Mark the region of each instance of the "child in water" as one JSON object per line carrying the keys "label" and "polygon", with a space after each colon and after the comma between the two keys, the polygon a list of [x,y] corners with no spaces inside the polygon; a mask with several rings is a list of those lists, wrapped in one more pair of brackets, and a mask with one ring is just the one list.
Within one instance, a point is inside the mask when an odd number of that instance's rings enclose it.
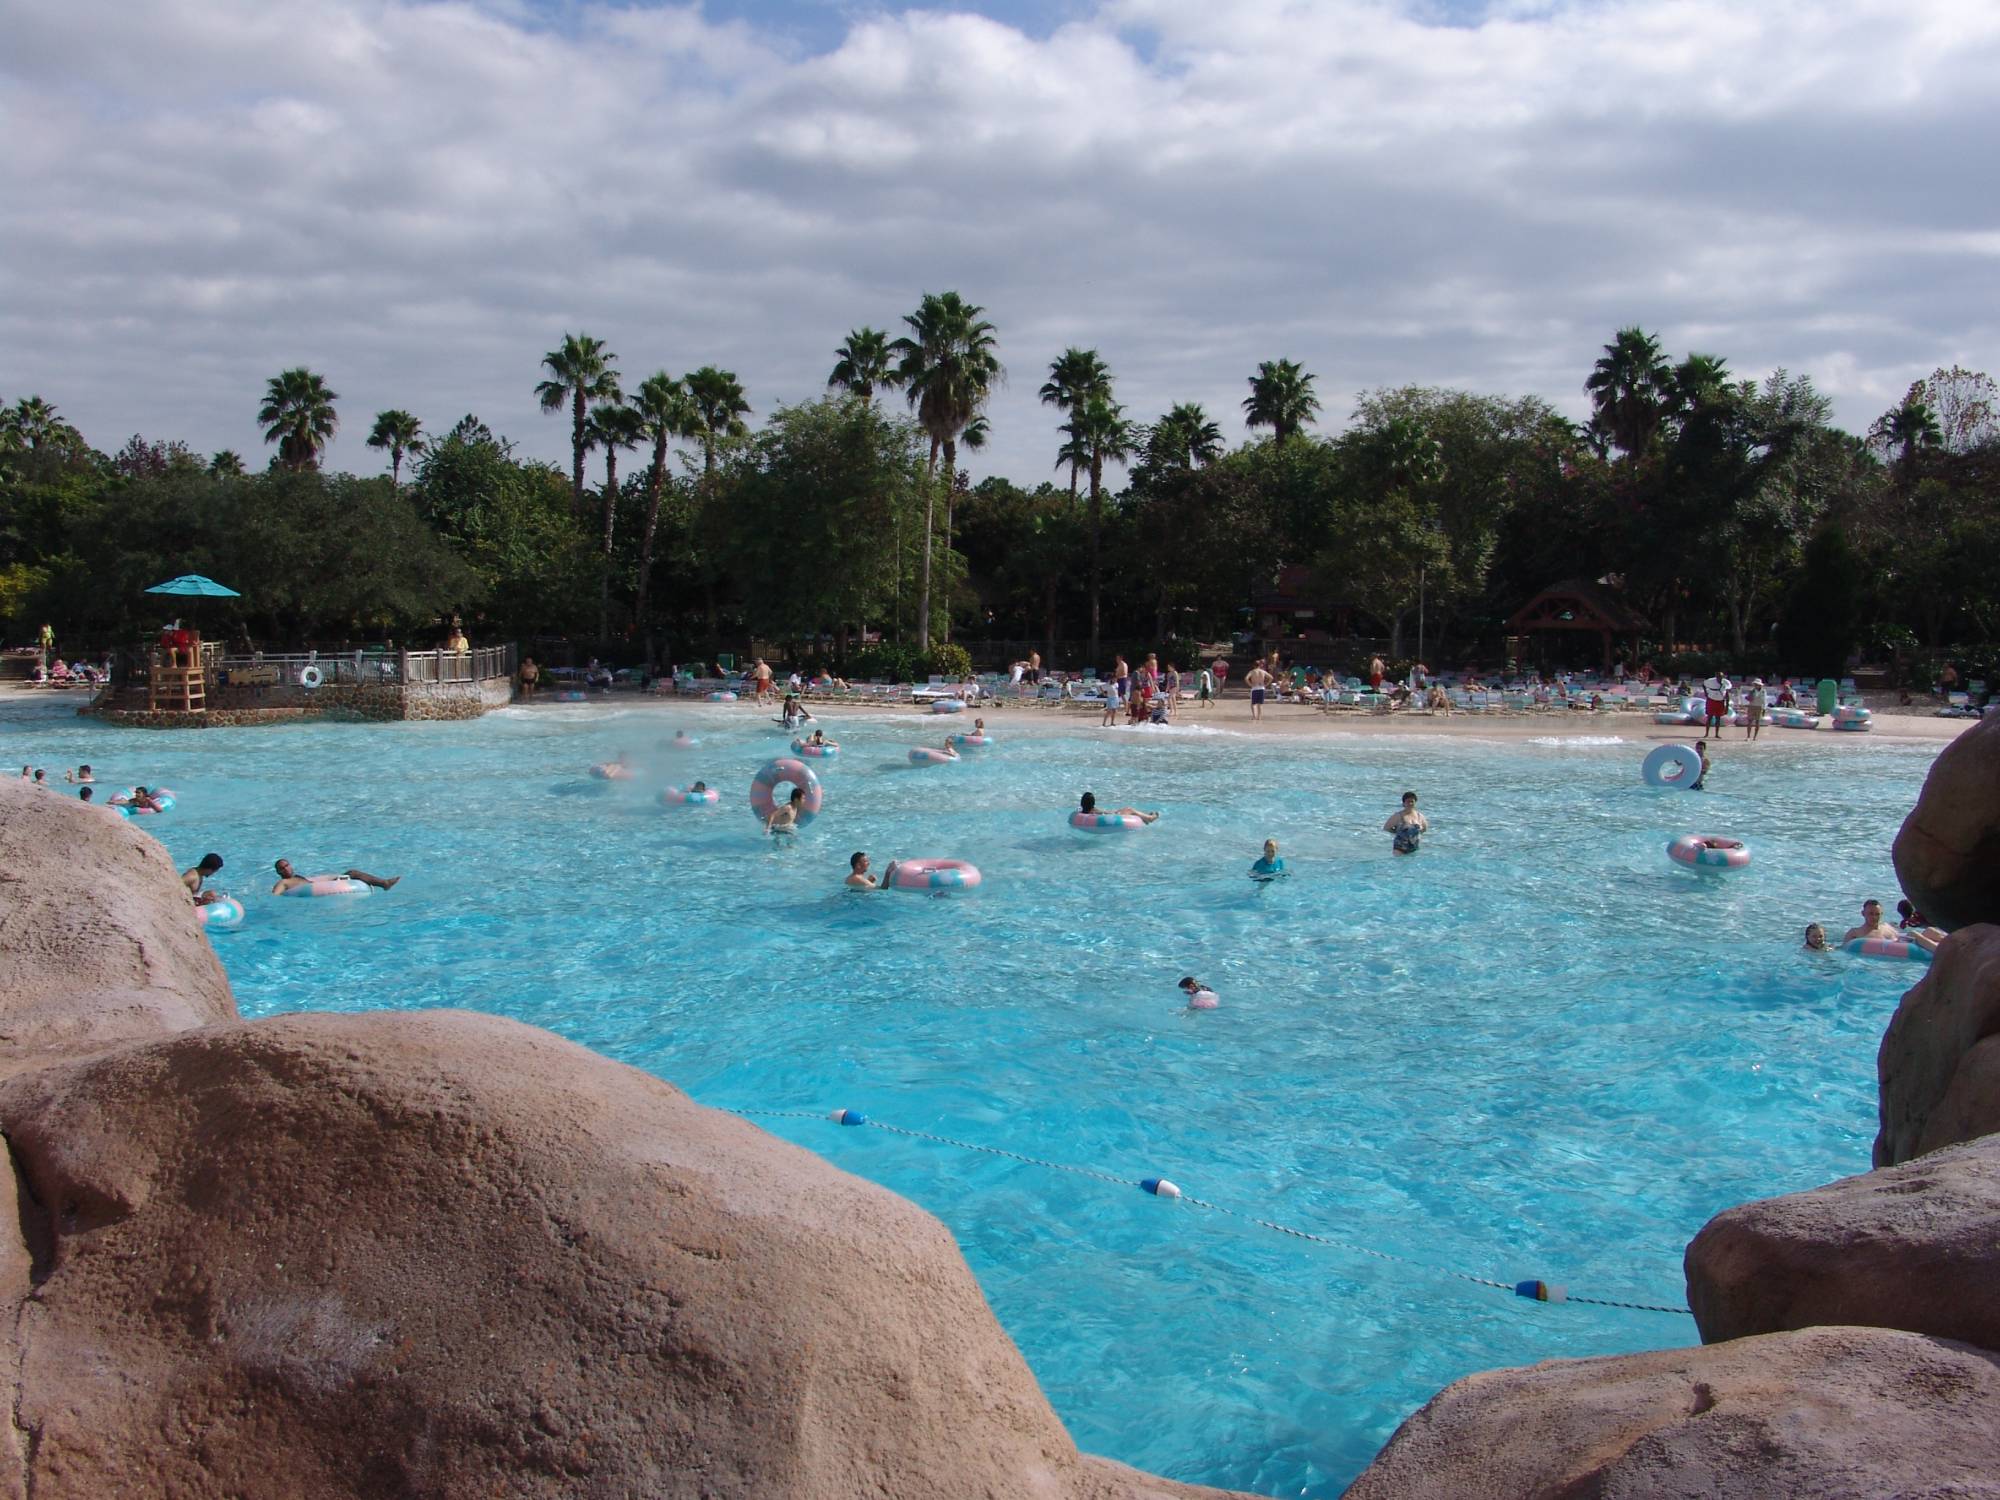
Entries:
{"label": "child in water", "polygon": [[1219,1008],[1219,999],[1213,990],[1192,976],[1186,976],[1179,983],[1178,988],[1188,996],[1188,1009],[1194,1010]]}
{"label": "child in water", "polygon": [[1275,840],[1268,839],[1264,842],[1262,856],[1251,865],[1249,874],[1253,880],[1270,881],[1286,875],[1287,871]]}

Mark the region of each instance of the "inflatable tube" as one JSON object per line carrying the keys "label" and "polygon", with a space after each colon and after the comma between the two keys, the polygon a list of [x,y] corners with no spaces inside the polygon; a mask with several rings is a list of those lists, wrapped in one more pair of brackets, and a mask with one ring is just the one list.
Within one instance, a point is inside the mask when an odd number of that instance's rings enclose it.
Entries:
{"label": "inflatable tube", "polygon": [[1698,751],[1682,744],[1663,744],[1649,752],[1642,765],[1642,775],[1647,785],[1655,788],[1690,789],[1703,773]]}
{"label": "inflatable tube", "polygon": [[950,736],[951,742],[963,749],[981,749],[990,747],[994,742],[992,736],[980,733],[963,733]]}
{"label": "inflatable tube", "polygon": [[1869,720],[1860,720],[1850,719],[1846,720],[1836,719],[1832,726],[1836,731],[1851,732],[1869,732],[1872,726]]}
{"label": "inflatable tube", "polygon": [[197,922],[204,927],[231,928],[239,926],[244,920],[245,910],[240,901],[232,896],[224,894],[217,897],[214,901],[194,908]]}
{"label": "inflatable tube", "polygon": [[720,703],[737,702],[737,695],[734,691],[722,690],[708,693],[708,701]]}
{"label": "inflatable tube", "polygon": [[310,897],[357,896],[364,897],[370,895],[372,888],[364,883],[344,876],[324,875],[306,877],[308,883],[288,890],[284,894],[289,897],[305,898]]}
{"label": "inflatable tube", "polygon": [[963,712],[967,706],[963,700],[955,698],[944,698],[933,701],[931,711],[935,714],[954,714]]}
{"label": "inflatable tube", "polygon": [[808,741],[794,739],[791,744],[792,751],[805,758],[831,759],[838,756],[839,748],[837,744],[829,743],[816,744]]}
{"label": "inflatable tube", "polygon": [[1678,711],[1667,710],[1654,712],[1653,719],[1657,725],[1668,726],[1685,726],[1691,722],[1684,713]]}
{"label": "inflatable tube", "polygon": [[1069,815],[1069,823],[1072,828],[1093,833],[1136,831],[1148,826],[1143,819],[1133,815],[1097,812],[1089,813],[1077,811]]}
{"label": "inflatable tube", "polygon": [[660,793],[660,802],[667,807],[698,806],[714,807],[719,804],[720,797],[718,789],[705,787],[700,791],[693,791],[670,785]]}
{"label": "inflatable tube", "polygon": [[1843,945],[1846,952],[1860,956],[1929,963],[1934,955],[1920,944],[1904,939],[1884,939],[1856,938]]}
{"label": "inflatable tube", "polygon": [[1813,729],[1817,722],[1816,716],[1808,711],[1796,708],[1780,708],[1771,711],[1771,721],[1774,726],[1795,729]]}
{"label": "inflatable tube", "polygon": [[781,783],[803,790],[804,796],[797,827],[802,828],[812,821],[822,809],[823,793],[815,773],[799,759],[782,757],[769,762],[753,776],[750,791],[750,806],[760,822],[767,819],[776,806],[775,791]]}
{"label": "inflatable tube", "polygon": [[315,664],[309,664],[300,671],[299,678],[300,686],[309,690],[316,689],[324,683],[324,675],[321,668]]}
{"label": "inflatable tube", "polygon": [[677,731],[671,741],[668,742],[666,748],[677,751],[691,750],[698,747],[701,743],[700,739],[689,735],[684,731]]}
{"label": "inflatable tube", "polygon": [[1733,870],[1745,868],[1752,862],[1748,847],[1739,841],[1707,836],[1686,835],[1673,840],[1667,847],[1667,855],[1676,863],[1703,870]]}
{"label": "inflatable tube", "polygon": [[611,781],[633,779],[636,773],[631,767],[613,762],[594,764],[589,768],[589,775],[596,779]]}
{"label": "inflatable tube", "polygon": [[912,747],[907,754],[910,762],[917,765],[934,765],[955,763],[957,756],[947,755],[944,751],[926,747]]}
{"label": "inflatable tube", "polygon": [[587,696],[584,692],[577,690],[568,690],[557,694],[558,701],[569,702],[588,702]]}
{"label": "inflatable tube", "polygon": [[171,790],[166,788],[152,788],[149,793],[158,806],[134,806],[127,804],[113,804],[122,815],[129,817],[148,816],[171,811],[177,804],[177,798]]}
{"label": "inflatable tube", "polygon": [[969,890],[979,887],[982,879],[980,871],[968,862],[955,859],[907,859],[896,862],[888,883],[896,889],[911,890]]}

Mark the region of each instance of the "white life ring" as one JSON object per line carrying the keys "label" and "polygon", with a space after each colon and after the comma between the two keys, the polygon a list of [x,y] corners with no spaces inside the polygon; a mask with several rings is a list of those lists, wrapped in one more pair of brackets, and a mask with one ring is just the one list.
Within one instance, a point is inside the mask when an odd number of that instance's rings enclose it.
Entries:
{"label": "white life ring", "polygon": [[323,684],[324,676],[321,668],[315,664],[309,664],[301,670],[299,678],[300,685],[307,689],[315,689]]}

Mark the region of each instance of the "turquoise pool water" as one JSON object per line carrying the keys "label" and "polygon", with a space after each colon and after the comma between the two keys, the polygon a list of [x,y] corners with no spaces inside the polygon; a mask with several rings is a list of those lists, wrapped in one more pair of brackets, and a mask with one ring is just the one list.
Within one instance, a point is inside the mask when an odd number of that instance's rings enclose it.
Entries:
{"label": "turquoise pool water", "polygon": [[[1888,845],[1935,752],[1924,746],[1779,744],[1753,758],[1724,746],[1708,794],[1648,791],[1637,774],[1652,728],[1579,735],[1558,720],[1538,744],[1351,735],[1275,744],[1221,733],[1075,732],[1028,711],[993,718],[1001,746],[957,766],[911,770],[904,751],[951,726],[906,718],[831,720],[845,753],[825,773],[828,810],[791,848],[760,839],[744,801],[751,772],[787,738],[745,709],[546,707],[462,725],[310,726],[173,736],[106,729],[39,704],[0,708],[6,759],[173,786],[180,807],[147,825],[185,866],[213,847],[250,912],[242,929],[215,936],[245,1012],[472,1006],[548,1027],[671,1080],[710,1105],[810,1112],[758,1123],[922,1204],[950,1224],[998,1313],[1082,1447],[1178,1478],[1286,1496],[1336,1496],[1402,1418],[1449,1380],[1483,1367],[1693,1342],[1687,1317],[1530,1302],[1443,1274],[1557,1281],[1586,1296],[1680,1305],[1683,1244],[1720,1207],[1866,1169],[1875,1120],[1874,1047],[1913,968],[1798,952],[1806,919],[1848,924],[1864,895],[1895,896]],[[1165,1174],[1191,1194],[1405,1259],[1316,1245],[1130,1189],[816,1117],[844,1105],[889,1123],[1133,1178]],[[840,892],[851,850],[972,859],[986,884],[965,898]],[[405,878],[391,895],[350,902],[270,899],[268,862],[283,854],[305,869],[359,867]],[[1664,843],[1681,831],[1736,833],[1755,847],[1751,871],[1703,878],[1667,862]],[[1091,839],[1064,826],[1080,790],[1166,811],[1145,834]],[[1418,858],[1392,859],[1379,823],[1415,787],[1435,828]],[[700,775],[725,792],[715,813],[661,810],[657,788]],[[1278,837],[1294,874],[1267,888],[1245,878],[1263,837]],[[624,749],[647,771],[630,786],[588,780],[586,767]],[[1173,986],[1187,972],[1215,985],[1222,1008],[1190,1015]],[[677,727],[704,740],[690,755],[660,748]]]}

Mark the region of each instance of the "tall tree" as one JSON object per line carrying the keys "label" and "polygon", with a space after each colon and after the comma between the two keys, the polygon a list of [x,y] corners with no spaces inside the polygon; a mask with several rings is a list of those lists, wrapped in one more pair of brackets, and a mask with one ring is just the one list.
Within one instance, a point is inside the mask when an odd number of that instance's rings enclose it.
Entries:
{"label": "tall tree", "polygon": [[1935,413],[1913,390],[1899,405],[1883,415],[1871,428],[1869,436],[1871,444],[1896,459],[1899,478],[1906,486],[1913,483],[1917,475],[1919,455],[1942,447],[1943,441],[1941,428]]}
{"label": "tall tree", "polygon": [[1635,463],[1649,451],[1667,415],[1674,393],[1674,378],[1655,337],[1636,326],[1620,330],[1596,362],[1584,386],[1594,405],[1593,428]]}
{"label": "tall tree", "polygon": [[240,455],[233,450],[226,449],[216,452],[211,458],[208,471],[212,476],[222,478],[241,478],[246,476],[246,467]]}
{"label": "tall tree", "polygon": [[1313,392],[1316,377],[1306,372],[1293,360],[1262,361],[1255,375],[1249,378],[1251,393],[1243,403],[1247,425],[1251,427],[1270,426],[1275,440],[1282,443],[1297,434],[1303,425],[1314,420],[1322,406]]}
{"label": "tall tree", "polygon": [[705,365],[685,376],[685,385],[694,415],[694,433],[702,446],[705,476],[713,476],[718,446],[726,439],[744,436],[748,430],[741,419],[751,411],[743,389],[734,373]]}
{"label": "tall tree", "polygon": [[850,331],[842,345],[836,351],[837,361],[828,378],[828,388],[843,390],[871,405],[876,387],[894,384],[894,370],[891,359],[889,337],[886,332],[865,326]]}
{"label": "tall tree", "polygon": [[615,369],[616,356],[607,350],[602,341],[585,333],[565,334],[560,347],[545,354],[542,363],[549,376],[537,384],[536,393],[543,411],[553,413],[570,406],[572,418],[572,510],[579,519],[584,515],[584,464],[588,447],[586,426],[589,406],[596,401],[618,401],[622,395]]}
{"label": "tall tree", "polygon": [[1123,415],[1124,409],[1103,394],[1089,397],[1072,414],[1065,428],[1069,437],[1058,463],[1081,464],[1089,476],[1090,573],[1088,582],[1090,603],[1090,661],[1097,662],[1101,639],[1101,564],[1103,519],[1102,504],[1103,471],[1106,463],[1128,460],[1134,449],[1134,427]]}
{"label": "tall tree", "polygon": [[918,649],[929,649],[935,482],[938,458],[942,450],[948,477],[956,474],[956,440],[979,413],[1002,371],[995,353],[995,328],[982,318],[983,308],[965,302],[955,290],[941,294],[925,293],[917,311],[903,319],[910,331],[890,346],[898,357],[897,378],[931,443],[926,476],[924,535],[918,611]]}
{"label": "tall tree", "polygon": [[55,406],[39,396],[22,397],[7,411],[5,427],[19,445],[33,451],[60,441],[67,427]]}
{"label": "tall tree", "polygon": [[632,407],[642,422],[644,439],[652,446],[652,456],[647,475],[646,510],[640,552],[633,618],[634,626],[644,632],[648,671],[654,664],[653,636],[646,614],[659,516],[667,482],[667,472],[671,442],[694,435],[698,424],[695,409],[684,384],[661,370],[643,381],[635,394]]}
{"label": "tall tree", "polygon": [[588,446],[604,453],[606,476],[602,494],[602,572],[600,584],[600,638],[609,636],[609,583],[611,571],[616,514],[619,497],[617,458],[619,452],[635,448],[645,439],[644,420],[634,409],[623,404],[601,402],[590,411],[586,434]]}
{"label": "tall tree", "polygon": [[1156,466],[1183,469],[1205,466],[1219,458],[1223,449],[1222,435],[1218,425],[1209,418],[1200,403],[1176,403],[1150,430],[1146,444],[1147,460]]}
{"label": "tall tree", "polygon": [[421,422],[412,414],[399,408],[379,412],[367,441],[367,446],[388,451],[392,466],[392,483],[400,484],[400,467],[405,454],[421,454],[426,446],[422,435]]}
{"label": "tall tree", "polygon": [[265,425],[265,442],[278,444],[278,461],[283,468],[297,472],[317,470],[320,453],[337,428],[336,393],[329,389],[322,377],[304,367],[294,367],[270,379],[258,419]]}
{"label": "tall tree", "polygon": [[[1109,398],[1112,384],[1110,371],[1097,351],[1071,347],[1050,363],[1049,378],[1040,389],[1040,401],[1069,415],[1094,396]],[[1073,502],[1078,494],[1080,476],[1084,465],[1080,458],[1070,464],[1070,495]]]}

